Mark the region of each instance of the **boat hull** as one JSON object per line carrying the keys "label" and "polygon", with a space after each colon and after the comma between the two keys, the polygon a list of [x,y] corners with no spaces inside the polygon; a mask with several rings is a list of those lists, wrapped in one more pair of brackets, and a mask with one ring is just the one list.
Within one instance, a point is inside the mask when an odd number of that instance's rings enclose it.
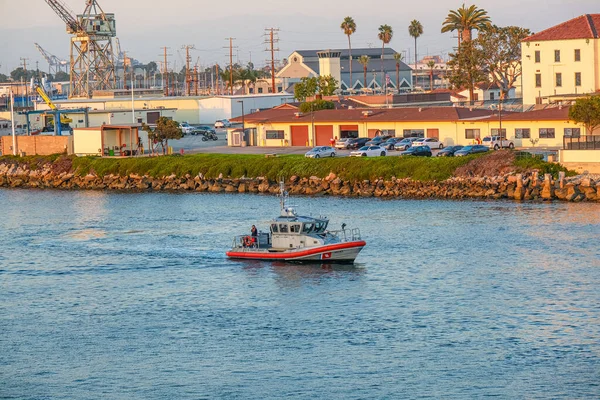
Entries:
{"label": "boat hull", "polygon": [[329,263],[333,262],[348,263],[354,262],[359,253],[366,244],[366,241],[356,241],[320,246],[311,248],[293,249],[282,251],[276,251],[272,249],[257,249],[253,248],[247,249],[233,249],[226,253],[229,258],[238,259],[273,261],[319,262],[325,262]]}

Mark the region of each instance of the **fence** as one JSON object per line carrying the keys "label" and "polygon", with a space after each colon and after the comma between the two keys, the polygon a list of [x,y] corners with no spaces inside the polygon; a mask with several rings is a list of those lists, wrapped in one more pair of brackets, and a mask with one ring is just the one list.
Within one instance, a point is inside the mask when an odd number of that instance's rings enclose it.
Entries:
{"label": "fence", "polygon": [[578,137],[563,137],[563,150],[591,150],[600,149],[600,135],[585,135]]}

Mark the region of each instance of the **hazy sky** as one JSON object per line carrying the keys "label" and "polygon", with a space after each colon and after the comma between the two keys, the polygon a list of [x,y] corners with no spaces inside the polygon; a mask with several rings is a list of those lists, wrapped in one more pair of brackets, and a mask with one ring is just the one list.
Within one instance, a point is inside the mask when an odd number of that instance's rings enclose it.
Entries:
{"label": "hazy sky", "polygon": [[[117,20],[117,33],[123,49],[141,62],[158,61],[162,46],[170,47],[170,67],[182,68],[184,51],[180,49],[185,44],[196,45],[191,54],[195,63],[198,59],[200,65],[208,65],[215,62],[228,63],[227,37],[235,37],[234,61],[245,63],[251,59],[256,66],[262,66],[268,57],[264,43],[264,29],[268,27],[279,28],[279,60],[286,57],[295,49],[347,48],[347,39],[338,27],[345,16],[351,15],[357,23],[357,31],[352,37],[353,47],[380,47],[381,43],[377,38],[377,27],[382,24],[390,24],[395,31],[390,46],[399,52],[410,51],[412,63],[414,52],[414,41],[408,34],[408,25],[413,18],[418,20],[424,25],[424,33],[418,42],[418,56],[440,54],[446,56],[456,42],[452,34],[440,34],[441,24],[450,9],[457,9],[464,2],[451,0],[402,1],[394,0],[365,1],[351,0],[305,0],[301,1],[271,0],[230,0],[226,2],[189,0],[170,0],[162,2],[143,0],[98,0],[106,13],[115,13]],[[43,0],[0,0],[0,72],[7,73],[19,65],[21,57],[29,58],[28,64],[34,67],[37,60],[41,70],[47,70],[47,64],[34,47],[35,41],[48,51],[66,60],[69,53],[69,37],[65,31],[65,24]],[[600,13],[600,2],[595,0],[480,0],[474,4],[487,10],[494,23],[501,26],[516,25],[528,28],[536,32],[585,13]],[[62,0],[75,13],[83,12],[85,0]]]}

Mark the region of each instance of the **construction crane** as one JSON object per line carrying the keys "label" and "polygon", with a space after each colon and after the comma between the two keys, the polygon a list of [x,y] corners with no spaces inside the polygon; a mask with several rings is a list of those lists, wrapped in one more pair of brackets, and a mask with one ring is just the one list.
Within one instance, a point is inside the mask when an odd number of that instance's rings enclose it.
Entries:
{"label": "construction crane", "polygon": [[86,6],[83,13],[74,16],[60,0],[44,0],[65,23],[67,32],[72,35],[70,50],[70,98],[91,98],[95,90],[114,90],[116,86],[115,65],[112,38],[116,37],[116,23],[114,15],[105,13],[95,0],[85,0]]}
{"label": "construction crane", "polygon": [[[56,112],[58,109],[54,103],[51,100],[45,88],[45,83],[43,79],[41,83],[32,78],[31,83],[31,89],[36,91],[38,94],[51,110]],[[72,119],[66,117],[60,114],[60,119],[61,125],[68,127],[68,124],[72,122]],[[51,119],[48,124],[52,123]]]}
{"label": "construction crane", "polygon": [[51,54],[42,48],[38,43],[34,43],[35,46],[42,55],[49,65],[48,74],[55,74],[60,71],[65,72],[67,71],[68,62],[64,60],[60,60],[57,56]]}

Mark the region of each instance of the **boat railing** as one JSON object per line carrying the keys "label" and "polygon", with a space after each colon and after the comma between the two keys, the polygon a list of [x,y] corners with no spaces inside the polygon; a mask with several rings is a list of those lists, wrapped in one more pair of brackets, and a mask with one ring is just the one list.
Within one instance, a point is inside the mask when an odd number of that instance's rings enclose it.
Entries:
{"label": "boat railing", "polygon": [[[268,243],[268,236],[261,232],[259,236],[243,235],[239,235],[234,237],[232,245],[232,248],[236,249],[240,249],[244,251],[249,251],[264,248],[270,247]],[[267,236],[262,240],[261,241],[262,236]]]}
{"label": "boat railing", "polygon": [[361,240],[361,237],[359,228],[354,228],[352,229],[345,229],[333,231],[328,231],[328,233],[337,238],[342,242],[345,242]]}

